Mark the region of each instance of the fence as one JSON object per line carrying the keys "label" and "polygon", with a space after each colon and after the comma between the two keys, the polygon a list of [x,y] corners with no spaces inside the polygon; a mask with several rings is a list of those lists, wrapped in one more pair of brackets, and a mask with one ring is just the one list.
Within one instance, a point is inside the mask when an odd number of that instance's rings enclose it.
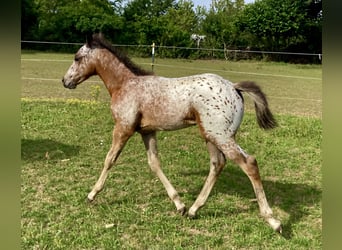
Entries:
{"label": "fence", "polygon": [[[162,58],[175,58],[198,59],[221,59],[237,61],[238,60],[247,60],[251,59],[258,60],[267,60],[300,63],[322,63],[322,54],[318,53],[290,52],[263,51],[250,49],[229,49],[211,48],[189,47],[163,46],[153,44],[153,48],[155,52],[155,56]],[[56,51],[69,52],[73,53],[84,43],[51,42],[39,41],[21,41],[21,48],[31,50]],[[113,46],[120,47],[131,55],[142,57],[150,57],[152,52],[152,45],[127,45],[115,44]]]}

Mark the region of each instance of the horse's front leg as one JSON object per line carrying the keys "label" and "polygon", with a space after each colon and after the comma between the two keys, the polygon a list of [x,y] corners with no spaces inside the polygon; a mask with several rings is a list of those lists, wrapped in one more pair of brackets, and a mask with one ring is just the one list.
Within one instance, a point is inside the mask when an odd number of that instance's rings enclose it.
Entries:
{"label": "horse's front leg", "polygon": [[88,195],[88,199],[89,201],[93,201],[94,200],[96,195],[102,190],[109,171],[119,156],[128,139],[129,139],[134,132],[134,131],[125,127],[119,125],[119,124],[117,125],[116,125],[113,131],[113,139],[111,148],[107,154],[104,164],[104,167],[101,173],[99,178],[94,186],[92,190]]}
{"label": "horse's front leg", "polygon": [[147,150],[148,162],[152,171],[156,174],[164,186],[170,198],[174,203],[177,209],[177,211],[183,215],[185,214],[186,210],[185,204],[181,201],[177,191],[175,189],[165,175],[162,170],[160,165],[160,161],[158,157],[157,146],[156,134],[157,133],[154,132],[147,134],[142,134],[142,136],[146,150]]}

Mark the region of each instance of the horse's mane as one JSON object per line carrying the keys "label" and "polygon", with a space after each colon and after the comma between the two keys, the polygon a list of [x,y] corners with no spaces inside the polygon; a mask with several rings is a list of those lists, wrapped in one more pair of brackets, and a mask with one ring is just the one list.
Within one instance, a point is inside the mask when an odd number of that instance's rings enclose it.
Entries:
{"label": "horse's mane", "polygon": [[140,67],[133,62],[127,55],[120,50],[114,47],[109,41],[104,38],[103,34],[99,33],[97,33],[87,38],[87,42],[88,46],[92,48],[95,47],[99,47],[104,48],[108,50],[116,56],[120,62],[121,62],[133,73],[138,76],[148,75],[152,75],[154,73],[145,70]]}

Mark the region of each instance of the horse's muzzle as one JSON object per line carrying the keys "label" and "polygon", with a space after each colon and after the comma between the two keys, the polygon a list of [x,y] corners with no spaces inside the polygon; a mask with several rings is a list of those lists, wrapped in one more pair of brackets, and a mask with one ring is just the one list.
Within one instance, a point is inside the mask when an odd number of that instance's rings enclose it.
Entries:
{"label": "horse's muzzle", "polygon": [[71,89],[75,89],[76,88],[76,84],[75,84],[71,82],[68,82],[63,76],[62,80],[63,86],[66,88]]}

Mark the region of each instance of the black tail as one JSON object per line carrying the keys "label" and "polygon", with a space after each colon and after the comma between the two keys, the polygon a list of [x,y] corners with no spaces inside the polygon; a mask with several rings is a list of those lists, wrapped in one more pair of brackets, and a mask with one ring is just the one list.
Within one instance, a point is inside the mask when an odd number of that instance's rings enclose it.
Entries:
{"label": "black tail", "polygon": [[257,121],[260,127],[264,129],[271,129],[276,127],[277,123],[270,110],[268,106],[268,103],[265,95],[262,91],[258,85],[253,82],[249,81],[245,81],[234,84],[235,89],[242,92],[246,92],[253,99],[255,107],[257,119]]}

